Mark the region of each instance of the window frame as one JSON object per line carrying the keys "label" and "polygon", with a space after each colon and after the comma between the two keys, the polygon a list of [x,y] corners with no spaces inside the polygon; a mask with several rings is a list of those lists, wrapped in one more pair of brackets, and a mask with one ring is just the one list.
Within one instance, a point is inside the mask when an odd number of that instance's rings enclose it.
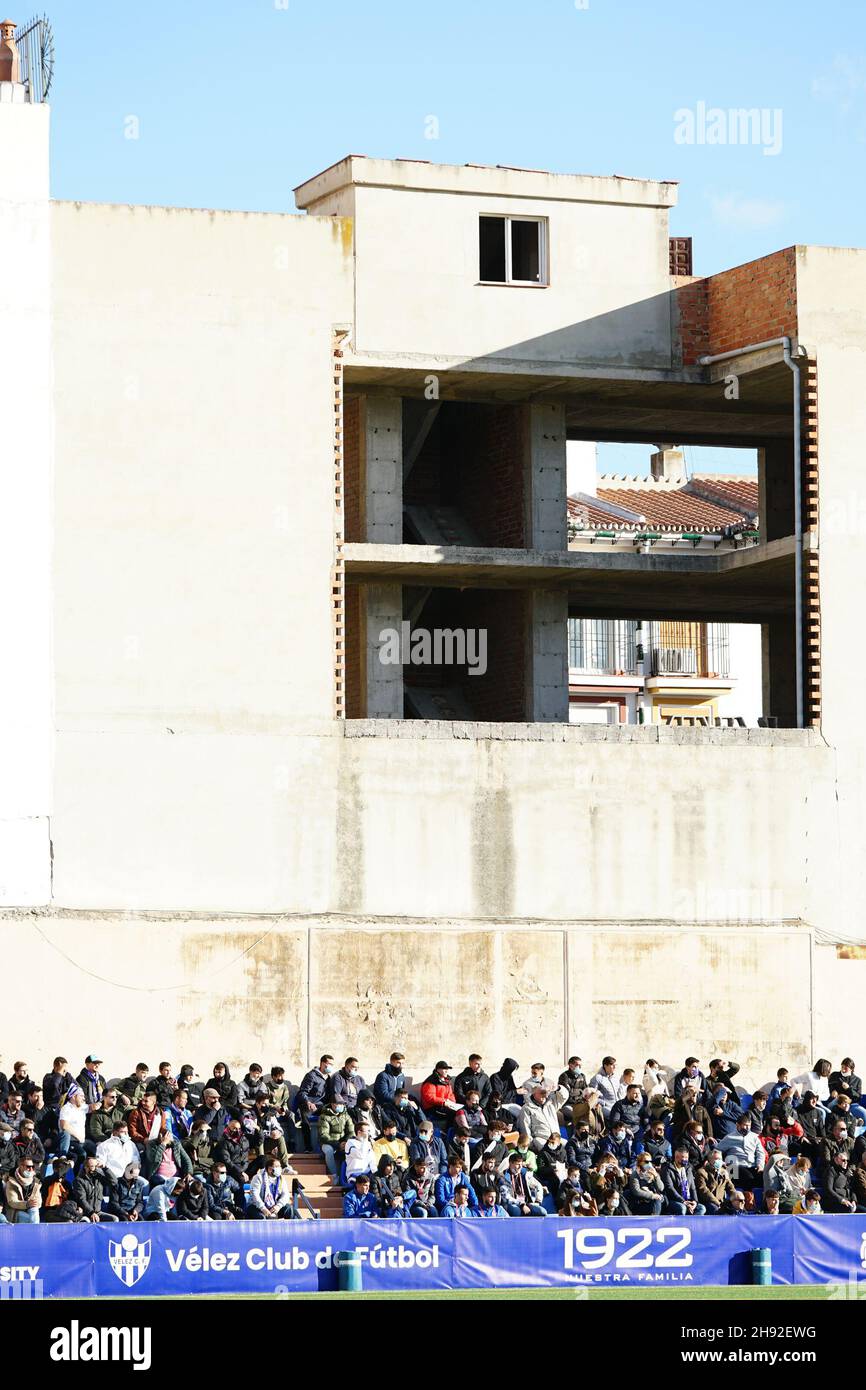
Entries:
{"label": "window frame", "polygon": [[[549,267],[549,220],[547,216],[532,214],[516,214],[480,211],[478,215],[477,236],[480,256],[481,218],[487,218],[505,222],[505,280],[484,280],[480,278],[480,263],[477,285],[482,286],[531,288],[537,289],[548,288],[550,284]],[[533,222],[539,227],[539,280],[524,280],[512,278],[512,245],[511,226],[512,222]]]}

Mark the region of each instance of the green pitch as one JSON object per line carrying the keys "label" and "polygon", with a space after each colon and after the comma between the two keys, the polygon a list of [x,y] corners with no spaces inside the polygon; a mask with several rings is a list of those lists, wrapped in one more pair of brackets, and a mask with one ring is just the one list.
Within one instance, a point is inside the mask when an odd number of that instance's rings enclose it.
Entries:
{"label": "green pitch", "polygon": [[183,1295],[184,1300],[197,1297],[203,1300],[228,1298],[279,1301],[338,1299],[392,1300],[397,1299],[435,1300],[488,1299],[528,1300],[535,1299],[579,1301],[640,1301],[651,1300],[701,1301],[705,1300],[726,1301],[816,1300],[845,1297],[848,1286],[831,1285],[799,1286],[714,1286],[689,1289],[647,1288],[587,1289],[583,1288],[503,1289],[449,1291],[416,1291],[360,1294],[323,1292],[286,1295],[239,1294],[233,1295]]}

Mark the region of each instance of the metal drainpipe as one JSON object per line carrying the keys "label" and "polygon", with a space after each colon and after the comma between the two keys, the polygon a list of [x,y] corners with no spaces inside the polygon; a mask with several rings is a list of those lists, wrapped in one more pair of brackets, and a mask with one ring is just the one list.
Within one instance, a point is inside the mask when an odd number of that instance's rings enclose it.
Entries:
{"label": "metal drainpipe", "polygon": [[795,668],[796,728],[803,728],[804,722],[802,625],[803,621],[803,585],[802,580],[803,562],[801,463],[800,377],[799,368],[791,354],[791,339],[785,336],[746,346],[721,354],[699,357],[699,366],[706,366],[738,357],[746,353],[772,347],[782,346],[785,365],[793,372],[794,504],[795,551]]}

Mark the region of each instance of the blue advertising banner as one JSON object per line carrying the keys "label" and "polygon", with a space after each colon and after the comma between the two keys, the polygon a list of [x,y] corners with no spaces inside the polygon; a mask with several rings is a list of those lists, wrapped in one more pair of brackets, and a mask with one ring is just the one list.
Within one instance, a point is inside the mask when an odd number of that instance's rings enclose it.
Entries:
{"label": "blue advertising banner", "polygon": [[130,1296],[244,1292],[277,1295],[337,1288],[340,1252],[353,1251],[362,1264],[364,1289],[386,1291],[497,1287],[699,1286],[751,1283],[751,1250],[770,1249],[774,1283],[845,1283],[866,1281],[866,1217],[826,1215],[818,1218],[780,1217],[558,1219],[329,1221],[0,1226],[0,1296],[29,1288],[35,1297]]}

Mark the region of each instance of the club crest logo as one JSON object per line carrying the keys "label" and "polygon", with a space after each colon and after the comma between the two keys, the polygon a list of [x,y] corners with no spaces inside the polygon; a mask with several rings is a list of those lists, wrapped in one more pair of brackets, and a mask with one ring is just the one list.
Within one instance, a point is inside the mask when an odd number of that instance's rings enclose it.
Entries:
{"label": "club crest logo", "polygon": [[150,1239],[140,1241],[133,1233],[128,1233],[119,1241],[108,1240],[109,1260],[113,1272],[125,1286],[130,1287],[137,1283],[145,1273],[150,1263],[152,1243]]}

